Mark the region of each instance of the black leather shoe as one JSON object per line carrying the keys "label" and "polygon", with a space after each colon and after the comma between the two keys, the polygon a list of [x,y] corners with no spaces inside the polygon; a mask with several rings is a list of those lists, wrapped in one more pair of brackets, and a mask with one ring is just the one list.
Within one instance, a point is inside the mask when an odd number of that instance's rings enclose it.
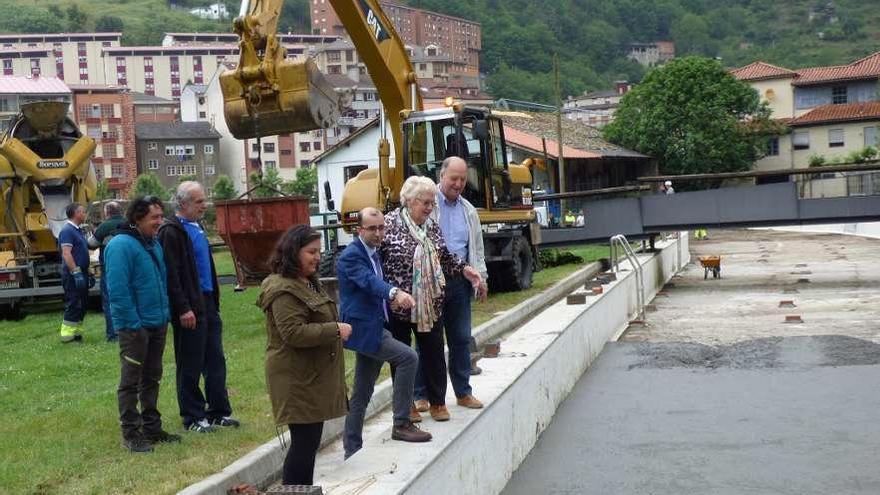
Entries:
{"label": "black leather shoe", "polygon": [[421,430],[411,422],[407,422],[406,424],[398,426],[394,426],[392,430],[392,439],[407,442],[413,442],[417,443],[430,441],[433,436],[429,433]]}

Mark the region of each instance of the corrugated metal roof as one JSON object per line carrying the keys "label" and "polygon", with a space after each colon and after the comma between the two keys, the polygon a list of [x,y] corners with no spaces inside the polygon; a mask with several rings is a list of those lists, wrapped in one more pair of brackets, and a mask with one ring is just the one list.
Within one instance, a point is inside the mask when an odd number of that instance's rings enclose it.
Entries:
{"label": "corrugated metal roof", "polygon": [[60,79],[56,77],[46,76],[31,77],[23,76],[0,76],[0,93],[7,94],[71,94],[70,88]]}

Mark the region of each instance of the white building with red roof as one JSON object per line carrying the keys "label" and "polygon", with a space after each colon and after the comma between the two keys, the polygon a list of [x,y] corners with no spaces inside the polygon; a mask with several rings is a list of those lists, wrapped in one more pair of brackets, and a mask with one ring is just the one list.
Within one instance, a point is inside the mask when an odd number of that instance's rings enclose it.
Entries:
{"label": "white building with red roof", "polygon": [[[880,96],[877,91],[880,80],[880,51],[845,65],[788,69],[759,61],[730,71],[734,77],[751,85],[772,110],[772,117],[785,125],[786,133],[770,137],[766,156],[757,162],[756,168],[765,170],[806,167],[820,156],[827,162],[834,161],[847,162],[850,154],[869,146],[878,147],[877,130],[880,125]],[[841,174],[836,179],[845,179]],[[860,185],[852,189],[861,190]]]}

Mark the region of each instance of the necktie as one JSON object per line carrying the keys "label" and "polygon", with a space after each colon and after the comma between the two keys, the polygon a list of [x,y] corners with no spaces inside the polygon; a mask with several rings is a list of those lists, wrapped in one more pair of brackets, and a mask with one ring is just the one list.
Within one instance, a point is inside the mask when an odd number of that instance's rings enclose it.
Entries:
{"label": "necktie", "polygon": [[[380,260],[377,251],[374,251],[371,257],[374,265],[374,269],[377,276],[381,279],[383,279],[383,273]],[[386,303],[383,298],[381,304],[383,313],[385,321],[389,321],[389,317]]]}

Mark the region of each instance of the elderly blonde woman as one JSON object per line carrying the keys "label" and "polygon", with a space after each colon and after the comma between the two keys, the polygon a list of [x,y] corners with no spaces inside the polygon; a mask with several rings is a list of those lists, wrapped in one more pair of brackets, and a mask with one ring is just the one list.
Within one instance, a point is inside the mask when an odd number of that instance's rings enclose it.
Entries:
{"label": "elderly blonde woman", "polygon": [[[449,413],[445,405],[446,387],[446,367],[442,336],[441,311],[447,277],[463,274],[476,288],[482,280],[477,271],[447,249],[438,224],[429,217],[435,207],[437,186],[427,177],[411,176],[403,185],[400,193],[402,206],[385,216],[386,235],[379,249],[385,279],[392,285],[411,294],[416,304],[412,309],[393,307],[390,320],[391,332],[397,340],[411,346],[411,334],[414,334],[419,347],[420,369],[426,388],[430,414],[437,421],[449,420]],[[414,406],[411,410],[411,422],[422,421]]]}

